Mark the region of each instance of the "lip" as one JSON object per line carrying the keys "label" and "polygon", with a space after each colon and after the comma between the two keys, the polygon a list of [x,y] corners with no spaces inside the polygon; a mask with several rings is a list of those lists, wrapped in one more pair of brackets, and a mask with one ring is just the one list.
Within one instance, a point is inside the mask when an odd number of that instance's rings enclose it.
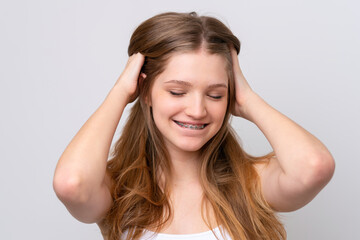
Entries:
{"label": "lip", "polygon": [[179,122],[183,124],[194,125],[208,125],[208,123],[200,122],[192,122],[186,121],[172,120],[175,122]]}

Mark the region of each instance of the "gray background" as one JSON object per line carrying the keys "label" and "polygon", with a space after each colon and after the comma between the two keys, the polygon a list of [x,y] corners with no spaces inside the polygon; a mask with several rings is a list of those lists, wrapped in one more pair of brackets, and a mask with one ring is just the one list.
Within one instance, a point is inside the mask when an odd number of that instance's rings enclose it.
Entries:
{"label": "gray background", "polygon": [[[242,42],[242,49],[240,60],[244,73],[253,89],[270,104],[319,138],[329,148],[336,160],[336,172],[330,183],[311,203],[299,210],[291,213],[281,214],[290,239],[358,239],[360,190],[359,185],[359,139],[360,107],[359,60],[360,54],[359,3],[355,1],[288,1],[284,0],[238,1],[127,1],[22,1],[0,1],[0,157],[0,239],[102,239],[96,224],[83,224],[74,219],[56,197],[52,189],[52,179],[57,160],[74,135],[101,103],[123,69],[127,60],[127,48],[131,34],[138,24],[150,17],[164,11],[196,12],[217,17],[226,23]],[[248,152],[258,155],[268,152],[271,146],[254,124],[238,118],[232,121]],[[118,130],[123,126],[121,121]]]}

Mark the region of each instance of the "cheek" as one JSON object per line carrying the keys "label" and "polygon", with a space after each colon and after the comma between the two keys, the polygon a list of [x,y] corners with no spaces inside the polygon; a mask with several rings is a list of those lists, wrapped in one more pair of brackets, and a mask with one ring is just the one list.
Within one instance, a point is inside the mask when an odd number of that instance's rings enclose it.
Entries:
{"label": "cheek", "polygon": [[152,100],[152,108],[154,120],[159,120],[172,117],[170,116],[175,114],[181,110],[181,108],[180,104],[176,101],[172,100],[167,94],[168,93],[160,93],[158,92]]}
{"label": "cheek", "polygon": [[226,101],[215,103],[217,104],[211,103],[213,104],[209,105],[209,108],[208,108],[213,114],[217,113],[218,116],[216,117],[223,117],[225,115],[227,107],[227,101],[225,100]]}
{"label": "cheek", "polygon": [[227,107],[227,103],[225,102],[224,104],[220,104],[211,108],[211,112],[214,119],[220,124],[222,123],[225,117]]}

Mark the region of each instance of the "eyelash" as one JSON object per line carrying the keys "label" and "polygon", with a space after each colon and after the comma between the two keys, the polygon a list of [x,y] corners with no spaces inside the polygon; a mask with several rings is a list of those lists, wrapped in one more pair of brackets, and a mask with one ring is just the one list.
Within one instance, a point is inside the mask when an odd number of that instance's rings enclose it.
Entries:
{"label": "eyelash", "polygon": [[[186,93],[182,93],[170,91],[170,94],[174,96],[181,96],[185,94]],[[222,98],[224,96],[215,96],[207,95],[210,97],[216,100],[218,100]]]}
{"label": "eyelash", "polygon": [[176,96],[180,96],[185,94],[186,93],[182,93],[170,91],[170,94]]}

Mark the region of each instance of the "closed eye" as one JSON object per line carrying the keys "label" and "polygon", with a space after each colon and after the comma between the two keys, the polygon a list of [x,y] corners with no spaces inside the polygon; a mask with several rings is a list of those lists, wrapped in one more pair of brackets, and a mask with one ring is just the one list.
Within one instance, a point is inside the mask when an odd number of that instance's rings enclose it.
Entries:
{"label": "closed eye", "polygon": [[220,96],[210,95],[208,96],[214,99],[220,99],[224,96]]}
{"label": "closed eye", "polygon": [[171,95],[178,96],[184,95],[186,93],[180,92],[169,91]]}
{"label": "closed eye", "polygon": [[[176,96],[181,96],[185,94],[185,92],[179,92],[173,91],[169,91],[170,94]],[[221,99],[223,96],[221,95],[207,95],[211,98],[217,100]]]}

